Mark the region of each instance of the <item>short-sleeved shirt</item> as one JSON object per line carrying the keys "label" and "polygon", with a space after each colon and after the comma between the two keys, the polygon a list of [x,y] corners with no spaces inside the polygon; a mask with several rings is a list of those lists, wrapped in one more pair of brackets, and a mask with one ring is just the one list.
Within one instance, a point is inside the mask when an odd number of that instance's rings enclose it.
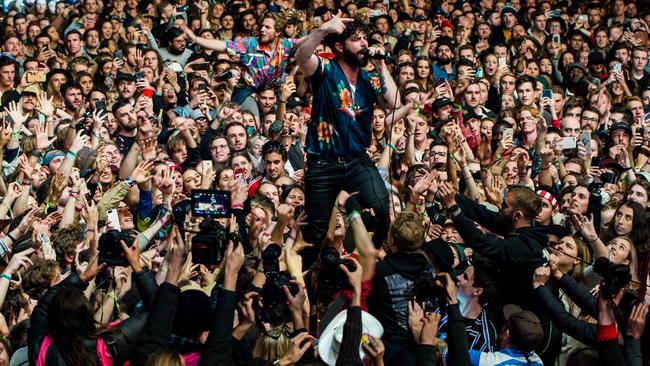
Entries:
{"label": "short-sleeved shirt", "polygon": [[257,38],[253,37],[248,37],[237,40],[228,41],[226,44],[227,49],[236,53],[243,64],[248,68],[250,75],[246,75],[244,79],[252,86],[257,88],[268,82],[276,82],[280,81],[288,63],[290,54],[293,48],[297,44],[297,39],[291,39],[283,38],[278,41],[275,49],[270,49],[265,46],[260,44]]}
{"label": "short-sleeved shirt", "polygon": [[319,64],[314,74],[310,77],[313,93],[312,119],[307,133],[306,150],[310,156],[321,157],[332,157],[360,155],[365,152],[371,141],[372,135],[371,121],[374,104],[384,88],[383,80],[377,75],[371,74],[360,68],[356,86],[352,87],[337,61],[319,58]]}

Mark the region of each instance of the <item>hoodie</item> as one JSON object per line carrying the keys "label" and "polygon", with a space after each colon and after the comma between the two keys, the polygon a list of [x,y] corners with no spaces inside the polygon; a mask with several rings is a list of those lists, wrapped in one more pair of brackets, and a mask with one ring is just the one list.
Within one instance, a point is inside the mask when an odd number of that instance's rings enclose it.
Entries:
{"label": "hoodie", "polygon": [[[524,309],[534,312],[543,323],[549,320],[543,308],[537,299],[533,290],[532,283],[533,274],[536,268],[548,262],[549,253],[547,249],[548,237],[544,227],[537,224],[530,227],[516,229],[512,230],[500,224],[499,214],[492,212],[461,195],[456,195],[459,211],[453,213],[453,219],[455,226],[467,245],[480,254],[498,263],[503,281],[501,288],[501,298],[504,304],[516,304]],[[557,283],[551,278],[547,284],[553,295],[557,298],[558,294]],[[477,228],[476,222],[493,232],[486,234]]]}
{"label": "hoodie", "polygon": [[377,318],[384,327],[384,341],[390,344],[415,344],[411,338],[408,323],[408,301],[414,298],[413,285],[418,276],[425,271],[433,271],[432,265],[422,252],[406,253],[390,253],[385,257],[384,261],[377,263],[376,272],[373,281],[372,291],[368,300],[368,311]]}

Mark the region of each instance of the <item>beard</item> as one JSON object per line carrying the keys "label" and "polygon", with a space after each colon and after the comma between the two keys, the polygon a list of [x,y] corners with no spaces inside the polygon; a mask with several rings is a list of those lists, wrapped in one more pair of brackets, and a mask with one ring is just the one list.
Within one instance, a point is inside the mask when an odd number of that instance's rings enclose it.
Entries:
{"label": "beard", "polygon": [[168,49],[169,53],[173,54],[174,55],[179,55],[183,54],[183,53],[185,49],[184,47],[181,49],[174,47],[169,47]]}
{"label": "beard", "polygon": [[438,58],[437,61],[439,65],[441,65],[445,66],[451,63],[452,60],[449,58],[444,57],[442,58]]}
{"label": "beard", "polygon": [[343,60],[347,63],[354,66],[359,67],[365,67],[368,62],[368,58],[367,54],[362,54],[356,53],[356,54],[344,47],[343,52]]}
{"label": "beard", "polygon": [[501,227],[506,229],[506,232],[511,231],[513,227],[512,225],[513,219],[513,213],[511,213],[507,215],[500,214],[496,221],[496,227]]}

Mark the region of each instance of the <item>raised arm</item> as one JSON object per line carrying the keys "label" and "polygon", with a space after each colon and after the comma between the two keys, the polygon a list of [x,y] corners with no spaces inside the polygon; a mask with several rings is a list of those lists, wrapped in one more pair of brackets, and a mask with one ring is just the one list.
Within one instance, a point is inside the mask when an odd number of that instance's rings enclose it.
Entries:
{"label": "raised arm", "polygon": [[319,62],[317,57],[314,52],[326,35],[333,33],[342,33],[346,26],[346,24],[354,20],[350,18],[341,18],[342,13],[340,10],[334,17],[307,36],[303,38],[298,47],[295,55],[297,64],[298,64],[303,74],[307,77],[313,75],[317,68]]}
{"label": "raised arm", "polygon": [[196,36],[190,28],[185,25],[183,25],[182,29],[187,37],[193,42],[204,48],[214,50],[218,52],[222,52],[226,50],[226,42],[216,39],[208,39]]}

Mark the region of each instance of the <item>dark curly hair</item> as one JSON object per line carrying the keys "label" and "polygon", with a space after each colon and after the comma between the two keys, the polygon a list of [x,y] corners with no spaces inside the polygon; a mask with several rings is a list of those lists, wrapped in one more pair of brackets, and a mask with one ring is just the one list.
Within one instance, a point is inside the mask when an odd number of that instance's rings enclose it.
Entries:
{"label": "dark curly hair", "polygon": [[326,46],[330,47],[333,50],[335,50],[335,43],[342,43],[356,34],[360,32],[368,35],[368,29],[365,24],[358,20],[355,20],[347,25],[343,32],[339,34],[333,33],[326,36],[323,42]]}

